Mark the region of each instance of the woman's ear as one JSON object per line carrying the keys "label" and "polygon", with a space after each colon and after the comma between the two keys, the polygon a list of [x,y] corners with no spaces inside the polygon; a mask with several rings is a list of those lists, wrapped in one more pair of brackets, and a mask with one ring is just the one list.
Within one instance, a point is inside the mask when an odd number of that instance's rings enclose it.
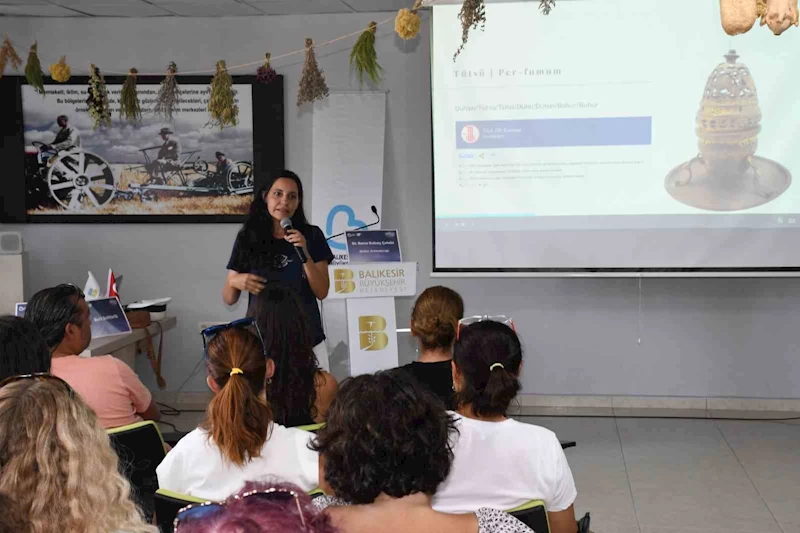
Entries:
{"label": "woman's ear", "polygon": [[211,376],[207,376],[206,382],[210,390],[215,394],[219,393],[219,387],[216,382]]}
{"label": "woman's ear", "polygon": [[521,376],[522,375],[524,362],[520,362],[520,364],[518,370],[516,374],[516,377],[519,379]]}
{"label": "woman's ear", "polygon": [[454,390],[457,391],[461,389],[460,383],[461,379],[460,374],[454,360],[451,360],[451,368],[453,384]]}
{"label": "woman's ear", "polygon": [[267,379],[271,379],[274,376],[276,367],[273,359],[269,358],[267,361],[266,375]]}

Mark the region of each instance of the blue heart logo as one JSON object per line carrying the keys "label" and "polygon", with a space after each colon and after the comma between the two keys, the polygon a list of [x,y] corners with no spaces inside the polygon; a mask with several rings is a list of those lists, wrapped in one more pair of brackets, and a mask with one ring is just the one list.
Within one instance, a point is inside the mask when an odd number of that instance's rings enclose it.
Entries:
{"label": "blue heart logo", "polygon": [[[346,230],[362,227],[366,224],[364,222],[355,218],[355,213],[352,207],[345,205],[335,205],[330,211],[327,217],[326,224],[326,235],[334,235],[334,221],[337,214],[342,213],[347,214]],[[337,240],[331,240],[329,243],[330,247],[337,250],[346,251],[347,248],[345,242],[337,242]],[[344,241],[344,236],[338,238]]]}

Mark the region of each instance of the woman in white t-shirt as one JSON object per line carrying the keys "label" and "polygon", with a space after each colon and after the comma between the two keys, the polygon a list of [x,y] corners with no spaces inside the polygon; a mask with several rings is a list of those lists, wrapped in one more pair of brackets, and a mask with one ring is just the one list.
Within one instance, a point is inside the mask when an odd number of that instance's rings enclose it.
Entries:
{"label": "woman in white t-shirt", "polygon": [[454,458],[451,472],[434,496],[433,507],[438,511],[456,513],[472,512],[481,507],[512,509],[533,499],[544,500],[548,512],[552,533],[575,533],[577,529],[573,505],[577,493],[569,466],[556,435],[548,429],[506,418],[506,411],[520,389],[519,376],[522,364],[522,349],[510,319],[495,317],[504,322],[474,317],[461,320],[453,356],[453,378],[455,393],[457,435],[453,432]]}
{"label": "woman in white t-shirt", "polygon": [[265,385],[274,373],[274,362],[266,357],[261,336],[252,319],[241,319],[224,326],[214,326],[203,331],[208,372],[207,382],[214,395],[208,406],[206,419],[201,426],[184,437],[157,467],[157,474],[160,488],[211,500],[222,500],[239,490],[246,482],[278,478],[297,485],[307,491],[317,487],[319,478],[318,454],[307,447],[314,435],[298,429],[284,427],[273,422],[271,410],[266,400]]}

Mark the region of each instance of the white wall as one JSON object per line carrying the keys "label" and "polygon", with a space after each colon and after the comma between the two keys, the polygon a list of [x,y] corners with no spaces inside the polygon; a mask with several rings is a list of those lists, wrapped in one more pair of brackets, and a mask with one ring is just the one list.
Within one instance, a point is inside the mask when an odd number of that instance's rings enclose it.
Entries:
{"label": "white wall", "polygon": [[[427,25],[420,39],[408,44],[395,37],[389,24],[379,31],[377,53],[386,71],[384,88],[388,89],[383,226],[399,228],[406,259],[420,261],[420,288],[435,283],[448,284],[464,295],[469,313],[500,312],[514,316],[527,350],[523,392],[545,394],[654,395],[687,396],[800,397],[800,363],[796,348],[796,305],[800,298],[800,281],[788,279],[680,279],[644,280],[641,302],[636,279],[487,279],[431,280],[431,175],[429,70]],[[244,314],[244,305],[228,310],[221,302],[220,291],[236,225],[57,225],[21,225],[26,247],[26,297],[44,287],[68,280],[83,285],[87,269],[103,274],[110,265],[125,275],[122,291],[125,301],[170,294],[174,300],[169,309],[179,317],[179,329],[168,333],[163,370],[171,390],[176,390],[202,356],[197,322],[210,319],[230,319]],[[8,32],[22,51],[36,38],[44,64],[65,53],[75,73],[85,73],[90,60],[104,70],[162,71],[171,59],[184,71],[211,68],[217,59],[226,59],[229,64],[255,60],[269,50],[274,55],[301,47],[307,35],[319,42],[350,32],[391,14],[358,14],[267,18],[119,20],[109,19],[0,19],[0,33]],[[303,55],[289,63],[277,63],[277,70],[285,75],[287,165],[311,185],[311,114],[297,111],[293,103]],[[357,81],[348,72],[349,39],[317,53],[332,90],[357,89]],[[407,320],[411,302],[398,302],[398,323]],[[138,362],[140,373],[151,387],[155,385],[143,360]],[[203,378],[192,380],[183,390],[204,390]]]}

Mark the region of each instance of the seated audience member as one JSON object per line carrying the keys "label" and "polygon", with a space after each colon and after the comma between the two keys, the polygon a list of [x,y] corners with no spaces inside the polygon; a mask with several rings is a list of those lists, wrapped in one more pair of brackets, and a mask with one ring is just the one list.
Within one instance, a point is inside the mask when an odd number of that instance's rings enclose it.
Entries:
{"label": "seated audience member", "polygon": [[10,376],[26,374],[49,372],[51,364],[51,353],[35,325],[22,317],[10,316],[0,316],[0,381]]}
{"label": "seated audience member", "polygon": [[451,289],[441,286],[435,286],[426,289],[417,299],[412,310],[410,327],[412,336],[416,337],[419,344],[419,356],[417,360],[400,368],[410,373],[439,397],[448,409],[452,409],[453,388],[451,363],[452,357],[452,346],[455,339],[458,320],[462,318],[464,311],[464,305],[461,296]]}
{"label": "seated audience member", "polygon": [[208,384],[214,395],[208,407],[205,421],[199,427],[182,438],[156,469],[160,488],[211,500],[222,500],[234,493],[247,481],[257,481],[276,477],[298,485],[305,491],[318,487],[319,481],[318,455],[307,447],[314,434],[297,429],[285,427],[274,422],[265,394],[265,382],[269,382],[274,371],[274,363],[265,356],[264,347],[258,335],[237,321],[231,324],[209,328],[205,331]]}
{"label": "seated audience member", "polygon": [[31,298],[26,309],[25,317],[36,325],[52,353],[51,373],[67,381],[95,412],[101,425],[105,428],[119,427],[144,420],[160,420],[160,412],[151,394],[132,369],[120,360],[108,355],[93,357],[79,357],[91,342],[91,329],[90,312],[82,291],[75,286],[64,284],[40,291]]}
{"label": "seated audience member", "polygon": [[454,348],[453,377],[456,391],[455,400],[457,406],[456,425],[458,432],[454,437],[454,460],[452,470],[434,498],[433,508],[445,512],[470,512],[480,507],[511,509],[533,499],[544,500],[549,517],[552,533],[573,533],[577,531],[573,505],[577,494],[571,471],[556,434],[547,429],[507,418],[506,411],[520,389],[519,376],[522,364],[522,349],[511,320],[506,320],[508,324],[490,320],[482,320],[466,326],[462,323]]}
{"label": "seated audience member", "polygon": [[119,473],[117,456],[111,447],[107,434],[99,425],[93,412],[65,381],[48,374],[13,376],[0,385],[0,491],[13,496],[24,517],[30,524],[30,533],[114,533],[157,533],[157,529],[145,523],[139,510],[133,502],[129,482]]}
{"label": "seated audience member", "polygon": [[324,475],[323,489],[336,495],[315,498],[314,504],[327,510],[336,528],[345,533],[387,533],[404,532],[427,533],[455,532],[466,533],[531,533],[530,529],[515,518],[501,511],[482,508],[473,513],[457,515],[438,512],[431,507],[431,498],[450,470],[453,456],[449,441],[454,420],[436,397],[405,372],[395,370],[371,375],[361,375],[345,382],[330,409],[327,425],[320,430],[314,448],[320,452]]}
{"label": "seated audience member", "polygon": [[297,486],[289,484],[258,483],[248,482],[240,491],[219,503],[191,505],[181,510],[177,516],[177,527],[174,533],[220,533],[225,532],[248,533],[336,533],[328,517],[316,509],[308,495]]}
{"label": "seated audience member", "polygon": [[337,380],[328,372],[321,370],[313,350],[313,339],[304,308],[299,298],[291,288],[271,284],[255,298],[247,314],[254,318],[264,338],[267,355],[275,363],[275,373],[267,389],[267,398],[273,411],[273,420],[285,426],[297,426],[323,422],[330,404],[338,389]]}
{"label": "seated audience member", "polygon": [[0,520],[0,533],[30,533],[31,528],[30,523],[17,504],[9,497],[2,493],[0,493]]}

